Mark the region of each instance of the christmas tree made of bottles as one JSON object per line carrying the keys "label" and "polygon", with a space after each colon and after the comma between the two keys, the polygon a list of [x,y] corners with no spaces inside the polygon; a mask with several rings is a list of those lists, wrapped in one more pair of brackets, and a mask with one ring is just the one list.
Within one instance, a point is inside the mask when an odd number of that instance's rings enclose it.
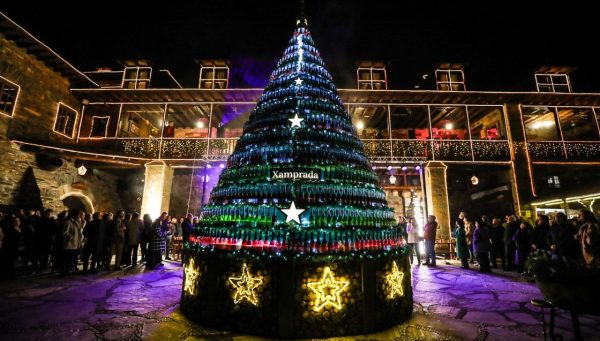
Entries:
{"label": "christmas tree made of bottles", "polygon": [[[293,35],[256,106],[245,125],[243,134],[202,211],[202,219],[186,243],[187,262],[181,308],[187,316],[203,323],[250,333],[284,337],[305,336],[312,337],[363,332],[404,319],[412,305],[409,271],[402,282],[398,266],[403,269],[407,266],[401,231],[397,229],[393,210],[387,206],[386,198],[337,91],[309,32],[306,19],[300,15]],[[381,323],[373,322],[371,328],[365,325],[363,315],[370,314],[364,303],[376,295],[386,296],[389,313],[405,312]],[[385,276],[393,270],[398,280],[395,291],[404,293],[390,303],[388,298],[392,286]],[[365,263],[371,260],[372,293],[365,293]],[[289,321],[285,321],[277,307],[288,298]],[[216,297],[226,297],[230,291],[231,300],[220,299],[215,303]],[[373,310],[387,311],[375,303]],[[328,289],[331,296],[318,296]],[[302,297],[299,302],[294,302],[294,297]]]}

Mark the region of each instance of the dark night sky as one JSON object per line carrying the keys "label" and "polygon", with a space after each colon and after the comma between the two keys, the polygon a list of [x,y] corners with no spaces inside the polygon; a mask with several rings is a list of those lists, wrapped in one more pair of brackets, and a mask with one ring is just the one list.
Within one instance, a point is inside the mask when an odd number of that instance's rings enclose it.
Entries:
{"label": "dark night sky", "polygon": [[[547,1],[529,9],[503,1],[481,1],[478,5],[446,1],[438,3],[429,2],[379,1],[307,0],[307,14],[314,39],[339,88],[355,87],[355,69],[357,60],[379,60],[387,62],[391,89],[412,89],[424,73],[431,73],[439,62],[460,62],[466,65],[467,89],[472,90],[534,90],[533,72],[537,66],[547,65],[576,66],[572,79],[575,92],[600,91],[600,72],[597,67],[598,52],[593,51],[598,39],[597,13],[592,4],[579,5],[570,0],[565,8]],[[165,1],[157,6],[148,1],[90,1],[29,3],[25,1],[4,0],[0,6],[1,10],[81,70],[92,70],[99,66],[118,67],[117,60],[136,59],[150,59],[156,68],[168,68],[187,88],[197,85],[198,67],[194,59],[213,58],[231,59],[238,73],[244,73],[248,84],[236,84],[243,87],[263,86],[276,60],[280,57],[293,30],[298,5],[296,1],[271,0],[259,1],[210,0],[206,1]]]}

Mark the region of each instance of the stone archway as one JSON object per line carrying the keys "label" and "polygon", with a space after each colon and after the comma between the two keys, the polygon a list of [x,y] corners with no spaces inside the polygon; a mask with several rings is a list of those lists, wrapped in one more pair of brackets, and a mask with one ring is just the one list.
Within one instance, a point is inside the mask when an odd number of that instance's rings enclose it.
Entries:
{"label": "stone archway", "polygon": [[60,197],[64,205],[70,209],[77,209],[85,211],[87,213],[93,214],[95,211],[92,202],[89,197],[81,193],[77,192],[70,192],[66,193]]}

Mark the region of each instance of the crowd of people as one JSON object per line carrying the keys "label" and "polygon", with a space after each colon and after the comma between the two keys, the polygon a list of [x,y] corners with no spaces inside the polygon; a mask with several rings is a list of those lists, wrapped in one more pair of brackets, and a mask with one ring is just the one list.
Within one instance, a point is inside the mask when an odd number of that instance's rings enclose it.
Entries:
{"label": "crowd of people", "polygon": [[[456,258],[460,260],[462,268],[468,269],[470,265],[477,263],[481,272],[488,273],[499,266],[505,271],[516,271],[526,275],[525,262],[531,254],[539,252],[550,252],[553,258],[569,261],[579,261],[589,268],[600,268],[600,230],[598,218],[589,210],[580,210],[578,217],[569,219],[564,213],[559,212],[551,216],[539,214],[533,224],[522,218],[512,215],[506,216],[503,220],[485,215],[478,219],[471,220],[465,212],[461,211],[452,228],[452,237],[454,238]],[[435,266],[435,249],[436,231],[439,227],[434,216],[430,216],[421,233],[414,218],[405,219],[401,218],[400,223],[406,232],[407,242],[412,247],[411,264],[416,254],[417,265],[421,265],[421,256],[417,249],[418,242],[424,240],[426,260],[423,264]]]}
{"label": "crowd of people", "polygon": [[127,213],[123,211],[88,214],[76,209],[61,212],[55,216],[53,210],[47,209],[43,212],[32,210],[20,210],[14,214],[0,216],[0,274],[2,278],[11,278],[15,276],[17,268],[27,273],[56,272],[63,276],[78,270],[81,263],[82,273],[93,273],[103,270],[119,270],[129,267],[135,267],[144,262],[147,268],[155,269],[162,264],[163,259],[181,258],[181,241],[187,239],[198,218],[190,214],[183,218],[172,218],[165,211],[154,221],[147,213],[141,218],[139,213]]}

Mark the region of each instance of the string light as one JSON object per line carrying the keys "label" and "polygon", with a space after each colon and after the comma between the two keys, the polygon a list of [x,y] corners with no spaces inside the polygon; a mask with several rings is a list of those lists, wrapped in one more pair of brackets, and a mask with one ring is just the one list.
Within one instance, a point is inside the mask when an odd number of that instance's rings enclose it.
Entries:
{"label": "string light", "polygon": [[330,267],[325,267],[321,280],[317,282],[310,282],[307,284],[308,288],[316,294],[317,298],[313,306],[314,311],[319,312],[325,307],[331,306],[338,310],[342,309],[341,297],[340,296],[343,291],[348,287],[349,283],[343,279],[337,280],[331,271]]}
{"label": "string light", "polygon": [[393,299],[397,296],[399,297],[403,296],[403,291],[402,282],[404,275],[402,271],[399,271],[396,261],[393,261],[392,266],[392,270],[386,275],[386,279],[387,283],[390,287],[389,295],[389,299]]}
{"label": "string light", "polygon": [[262,276],[253,276],[250,272],[246,263],[244,263],[241,272],[240,276],[236,277],[229,277],[229,282],[235,289],[233,296],[234,303],[237,304],[245,300],[254,305],[258,307],[258,298],[256,292],[259,287],[263,284]]}

